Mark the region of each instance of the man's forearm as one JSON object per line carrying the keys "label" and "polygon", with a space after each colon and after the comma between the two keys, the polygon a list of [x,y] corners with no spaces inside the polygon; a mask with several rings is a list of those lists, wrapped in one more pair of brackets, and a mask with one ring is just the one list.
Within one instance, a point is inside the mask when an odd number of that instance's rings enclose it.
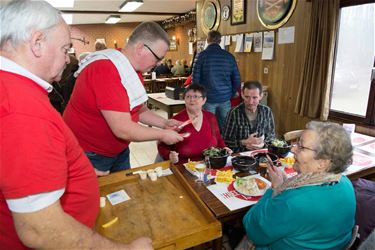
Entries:
{"label": "man's forearm", "polygon": [[166,124],[167,120],[162,117],[158,115],[157,115],[148,109],[143,111],[139,114],[139,116],[140,122],[147,125],[154,126],[160,128],[164,128]]}
{"label": "man's forearm", "polygon": [[80,249],[87,248],[106,248],[129,249],[128,246],[115,242],[103,237],[91,229],[80,223],[72,217],[64,212],[58,201],[50,206],[39,211],[25,214],[13,213],[13,216],[17,233],[22,242],[29,247],[37,249],[50,248],[71,249],[75,248]]}

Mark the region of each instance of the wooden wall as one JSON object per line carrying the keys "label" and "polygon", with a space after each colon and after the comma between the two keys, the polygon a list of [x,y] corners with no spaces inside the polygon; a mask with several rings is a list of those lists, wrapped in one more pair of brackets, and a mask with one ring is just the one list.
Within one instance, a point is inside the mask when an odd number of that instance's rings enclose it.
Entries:
{"label": "wooden wall", "polygon": [[70,25],[71,33],[71,38],[84,38],[90,43],[85,45],[82,42],[72,39],[73,47],[76,51],[77,58],[81,53],[86,52],[91,52],[95,51],[95,42],[97,38],[105,38],[106,42],[108,48],[114,48],[114,40],[116,40],[119,48],[123,48],[126,42],[126,40],[132,31],[139,23],[124,23],[120,24],[116,24],[112,25],[106,24],[96,24],[74,25]]}
{"label": "wooden wall", "polygon": [[[72,38],[84,38],[90,43],[85,45],[82,42],[72,39],[73,47],[76,51],[77,58],[81,53],[86,52],[91,52],[95,51],[95,42],[97,38],[105,38],[106,42],[108,48],[114,48],[114,41],[116,40],[119,48],[123,48],[126,44],[126,40],[132,31],[139,23],[124,23],[120,24],[116,24],[112,25],[104,24],[70,25],[71,33]],[[165,57],[169,59],[170,57],[174,65],[176,60],[181,59],[186,59],[188,63],[189,63],[193,56],[188,54],[188,39],[187,34],[189,29],[195,27],[195,23],[193,22],[186,24],[177,26],[173,28],[167,30],[167,31],[171,39],[174,34],[179,42],[176,51],[168,51]]]}
{"label": "wooden wall", "polygon": [[[277,37],[278,33],[275,29],[275,44],[274,59],[269,61],[261,60],[261,53],[234,53],[234,44],[229,46],[229,50],[236,58],[239,68],[242,81],[251,80],[259,80],[263,85],[267,85],[269,93],[268,104],[272,109],[274,113],[277,133],[280,135],[287,131],[304,128],[309,119],[305,117],[301,117],[294,113],[294,107],[299,87],[303,64],[305,56],[309,29],[309,22],[311,10],[311,0],[298,0],[296,8],[292,16],[283,27],[295,26],[295,40],[293,44],[277,44]],[[256,0],[247,0],[247,9],[246,24],[231,26],[230,19],[226,21],[221,20],[218,30],[223,35],[252,32],[268,31],[262,25],[258,19],[256,11]],[[197,26],[199,39],[205,39],[206,35],[202,31],[200,26],[201,12],[201,7],[205,0],[197,0]],[[231,6],[230,0],[219,0],[221,7],[225,4]],[[268,74],[264,74],[264,68],[268,68]]]}

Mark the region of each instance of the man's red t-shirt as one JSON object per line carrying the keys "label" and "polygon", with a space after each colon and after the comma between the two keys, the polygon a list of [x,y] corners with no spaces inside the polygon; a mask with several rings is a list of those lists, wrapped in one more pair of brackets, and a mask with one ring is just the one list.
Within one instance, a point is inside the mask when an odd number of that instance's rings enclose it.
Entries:
{"label": "man's red t-shirt", "polygon": [[[33,81],[23,76],[0,70],[0,117],[1,121],[0,188],[0,249],[21,249],[26,248],[19,239],[16,233],[11,213],[5,199],[15,199],[62,189],[66,190],[60,199],[60,203],[64,211],[86,226],[93,227],[99,210],[99,192],[97,179],[93,168],[71,131],[64,122],[59,114],[50,104],[47,92]],[[40,219],[43,224],[43,218]]]}
{"label": "man's red t-shirt", "polygon": [[[130,107],[129,100],[126,89],[122,85],[120,76],[114,64],[109,60],[99,60],[92,63],[82,70],[78,77],[70,100],[63,116],[66,123],[72,130],[85,152],[94,152],[106,156],[112,157],[117,155],[123,151],[130,143],[115,136],[102,115],[101,110],[108,110],[122,112],[130,112],[133,122],[138,122],[139,118],[138,113],[141,105],[130,111]],[[143,80],[141,74],[139,74],[140,79]]]}

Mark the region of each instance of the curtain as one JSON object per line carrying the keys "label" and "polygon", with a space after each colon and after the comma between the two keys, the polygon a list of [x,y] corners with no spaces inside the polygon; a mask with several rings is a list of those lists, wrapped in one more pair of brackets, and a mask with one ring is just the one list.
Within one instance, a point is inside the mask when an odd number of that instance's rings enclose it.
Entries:
{"label": "curtain", "polygon": [[311,23],[306,53],[306,60],[303,69],[294,112],[302,116],[306,116],[314,119],[319,118],[322,120],[326,120],[328,116],[331,80],[337,29],[338,29],[339,7],[340,0],[312,0]]}

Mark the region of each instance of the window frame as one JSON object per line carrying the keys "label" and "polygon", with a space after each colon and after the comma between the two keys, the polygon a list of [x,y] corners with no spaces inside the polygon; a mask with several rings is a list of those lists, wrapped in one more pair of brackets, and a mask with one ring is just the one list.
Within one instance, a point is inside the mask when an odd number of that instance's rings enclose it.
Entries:
{"label": "window frame", "polygon": [[[369,97],[367,107],[366,115],[365,117],[357,115],[349,114],[329,109],[329,114],[328,118],[331,120],[336,120],[344,122],[349,122],[367,126],[371,128],[375,128],[375,80],[373,75],[370,85]],[[340,11],[341,13],[341,8],[360,5],[364,4],[373,3],[373,0],[340,0]],[[334,62],[332,70],[332,74],[335,72],[336,58],[338,42],[336,44],[334,55]],[[332,76],[331,84],[330,103],[332,98],[332,91],[334,82],[334,78]],[[374,58],[373,69],[375,66],[375,54]],[[374,68],[373,70],[372,74],[374,74]],[[340,19],[340,15],[338,18]],[[336,31],[339,32],[339,30]]]}

